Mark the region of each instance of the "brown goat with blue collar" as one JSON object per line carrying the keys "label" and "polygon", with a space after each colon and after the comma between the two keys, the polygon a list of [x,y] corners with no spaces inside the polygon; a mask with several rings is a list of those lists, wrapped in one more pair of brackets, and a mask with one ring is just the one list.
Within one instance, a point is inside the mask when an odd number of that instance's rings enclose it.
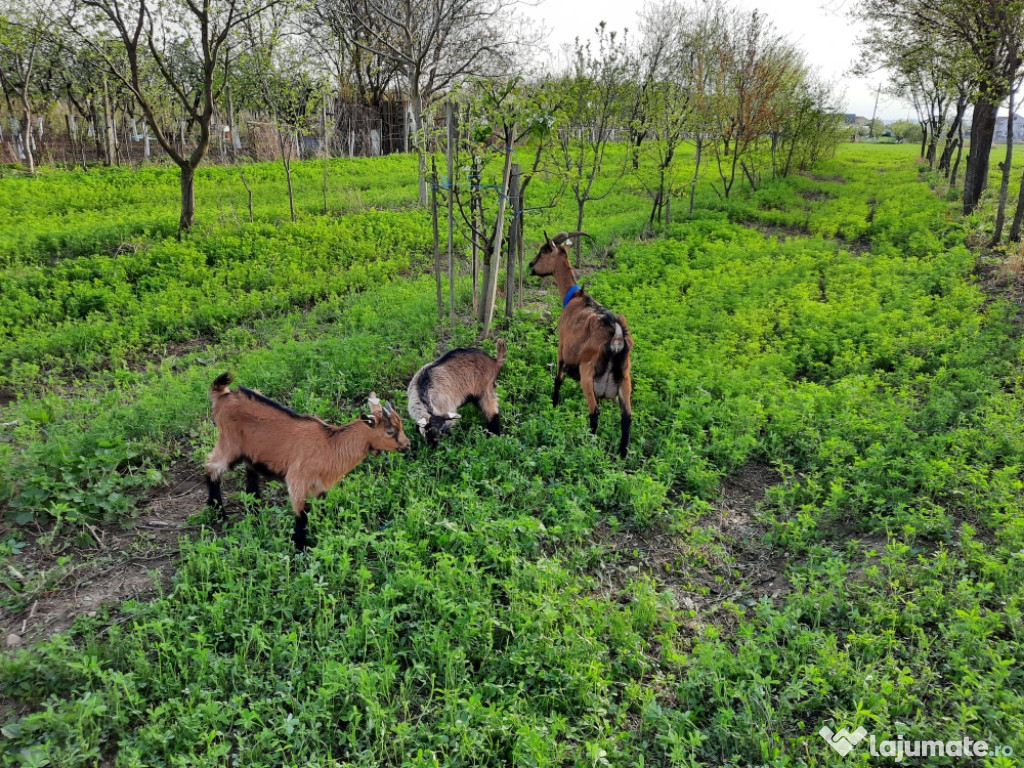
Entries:
{"label": "brown goat with blue collar", "polygon": [[568,248],[572,243],[569,238],[586,234],[581,232],[563,232],[550,239],[545,232],[545,243],[530,264],[532,274],[539,276],[553,275],[560,294],[563,298],[563,311],[558,324],[558,355],[552,404],[558,405],[561,385],[565,375],[580,381],[589,410],[591,431],[597,433],[600,399],[618,400],[621,412],[621,430],[619,456],[626,457],[630,439],[632,420],[631,398],[632,390],[630,357],[633,343],[625,317],[608,311],[577,285],[575,275],[568,258]]}
{"label": "brown goat with blue collar", "polygon": [[369,399],[370,412],[345,425],[333,426],[314,416],[301,415],[255,391],[242,387],[233,391],[228,388],[233,376],[224,372],[213,381],[209,394],[213,408],[213,418],[218,430],[217,442],[206,463],[206,478],[209,496],[208,505],[223,512],[220,478],[229,469],[244,462],[247,469],[245,491],[259,497],[259,476],[286,481],[296,519],[293,540],[300,551],[307,546],[309,498],[321,496],[372,452],[409,450],[410,442],[403,430],[401,418],[388,402],[383,403],[372,392]]}

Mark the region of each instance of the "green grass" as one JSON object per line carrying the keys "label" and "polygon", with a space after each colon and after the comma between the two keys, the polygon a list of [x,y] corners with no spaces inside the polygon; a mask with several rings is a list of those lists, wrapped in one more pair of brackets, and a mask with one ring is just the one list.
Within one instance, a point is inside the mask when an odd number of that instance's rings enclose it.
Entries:
{"label": "green grass", "polygon": [[[863,726],[880,739],[982,739],[1024,750],[1024,654],[1020,644],[1024,537],[1019,339],[1011,306],[987,298],[972,276],[975,257],[963,244],[969,228],[917,170],[912,146],[849,146],[823,166],[722,203],[703,188],[695,217],[676,221],[663,239],[636,241],[649,210],[629,185],[588,212],[588,225],[609,257],[584,283],[603,303],[628,316],[635,341],[635,438],[627,460],[614,458],[618,421],[606,407],[597,438],[590,437],[580,388],[570,385],[560,409],[550,405],[556,331],[524,314],[503,331],[511,352],[498,386],[508,434],[492,440],[469,415],[438,450],[370,457],[313,508],[314,549],[294,555],[285,499],[184,540],[174,584],[150,602],[111,606],[62,635],[0,658],[2,689],[25,713],[2,726],[4,765],[118,766],[443,765],[447,766],[824,765],[840,761],[816,731]],[[213,376],[230,367],[240,382],[331,420],[354,418],[372,388],[404,408],[404,383],[438,348],[427,216],[413,206],[412,166],[407,158],[335,162],[332,183],[364,188],[362,201],[335,202],[335,216],[317,216],[321,165],[299,165],[301,220],[285,221],[280,172],[272,166],[249,169],[262,184],[255,225],[231,216],[244,203],[230,169],[209,169],[199,180],[200,232],[180,243],[165,230],[174,220],[174,174],[158,169],[0,180],[0,193],[22,202],[1,232],[5,388],[21,396],[1,415],[20,424],[0,437],[0,495],[9,518],[55,522],[72,534],[78,521],[123,520],[169,469],[187,467],[197,480],[213,438],[205,390]],[[782,474],[757,513],[737,523],[719,503],[722,479],[763,464]],[[751,581],[750,556],[782,567],[785,587],[772,599]],[[528,239],[573,221],[565,200],[559,209],[530,215]],[[639,540],[674,552],[654,570],[637,569]],[[843,760],[850,765],[874,764],[863,745]],[[453,343],[472,343],[473,329],[460,325]],[[5,607],[25,607],[13,581]],[[460,280],[459,307],[468,312],[468,284]],[[546,304],[557,314],[558,300],[548,282]]]}

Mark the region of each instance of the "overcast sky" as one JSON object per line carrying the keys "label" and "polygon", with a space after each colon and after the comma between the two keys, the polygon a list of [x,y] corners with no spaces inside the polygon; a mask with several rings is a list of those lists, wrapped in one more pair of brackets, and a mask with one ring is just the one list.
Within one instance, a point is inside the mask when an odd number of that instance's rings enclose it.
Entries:
{"label": "overcast sky", "polygon": [[[837,83],[839,90],[845,90],[846,111],[867,117],[871,117],[877,88],[886,78],[881,74],[869,79],[854,78],[849,71],[858,54],[856,43],[860,28],[846,15],[844,8],[850,6],[842,0],[732,0],[738,6],[750,10],[759,9],[771,19],[779,31],[806,52],[808,61],[825,78]],[[609,29],[621,30],[627,27],[632,31],[637,27],[637,15],[645,3],[634,0],[543,0],[534,7],[524,8],[526,15],[536,20],[549,30],[548,46],[555,51],[578,36],[582,38],[590,36],[599,22],[606,21]],[[882,94],[878,104],[878,117],[887,121],[914,117],[910,106]]]}

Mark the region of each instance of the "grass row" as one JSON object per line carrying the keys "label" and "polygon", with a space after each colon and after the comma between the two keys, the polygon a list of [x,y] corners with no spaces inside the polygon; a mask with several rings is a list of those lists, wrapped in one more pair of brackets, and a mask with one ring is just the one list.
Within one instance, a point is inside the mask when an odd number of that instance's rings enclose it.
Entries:
{"label": "grass row", "polygon": [[[508,434],[488,440],[477,417],[466,418],[440,450],[370,458],[314,508],[316,545],[306,557],[292,554],[287,505],[280,502],[184,541],[174,585],[153,601],[113,607],[76,624],[74,632],[0,659],[3,688],[31,711],[5,725],[4,763],[88,766],[108,758],[123,766],[316,765],[823,765],[837,758],[816,731],[863,726],[881,739],[982,738],[1022,750],[1021,604],[1024,534],[1021,511],[1020,349],[1011,314],[976,286],[964,226],[921,178],[904,147],[852,147],[811,176],[783,180],[674,225],[665,239],[640,243],[621,236],[643,225],[642,203],[625,193],[610,198],[594,233],[611,247],[608,266],[587,278],[587,290],[628,317],[635,338],[636,414],[633,451],[624,463],[612,457],[616,422],[609,414],[591,439],[578,387],[557,410],[549,404],[555,330],[524,315],[508,328],[510,355],[499,386]],[[243,383],[334,420],[354,417],[369,388],[399,394],[412,371],[437,351],[431,279],[395,276],[372,280],[362,290],[319,296],[310,310],[249,316],[217,343],[137,370],[95,371],[70,398],[59,392],[23,398],[8,409],[23,422],[0,448],[18,470],[6,476],[10,509],[27,511],[61,503],[64,516],[102,508],[106,482],[130,483],[113,518],[131,513],[131,494],[151,484],[169,460],[187,460],[197,469],[213,438],[204,391],[214,374],[231,367]],[[748,524],[764,536],[756,545],[785,565],[785,594],[757,600],[721,541],[719,481],[753,461],[775,466],[783,478]],[[628,532],[654,537],[679,551],[661,574],[629,571],[618,538]],[[844,760],[865,767],[872,759],[861,747]],[[85,458],[79,476],[61,477],[78,455]],[[473,331],[460,327],[451,343],[469,343]],[[715,579],[739,587],[715,598]],[[32,508],[17,500],[41,488]],[[537,224],[557,229],[557,213]]]}

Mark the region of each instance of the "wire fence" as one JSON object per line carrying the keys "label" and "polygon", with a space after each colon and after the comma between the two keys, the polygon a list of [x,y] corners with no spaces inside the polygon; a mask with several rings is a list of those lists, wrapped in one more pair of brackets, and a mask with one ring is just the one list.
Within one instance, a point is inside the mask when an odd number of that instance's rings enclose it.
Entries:
{"label": "wire fence", "polygon": [[[386,102],[377,108],[340,101],[326,103],[318,120],[312,119],[313,127],[295,129],[283,126],[264,115],[242,110],[235,116],[215,114],[207,162],[229,163],[243,157],[255,161],[275,160],[286,149],[292,159],[328,157],[371,157],[408,150],[409,120],[407,105],[402,101]],[[69,165],[101,163],[127,165],[164,160],[165,154],[145,120],[124,111],[116,114],[113,120],[105,120],[99,109],[86,119],[72,110],[62,106],[50,109],[43,115],[32,117],[30,131],[23,130],[23,119],[9,114],[0,119],[0,163],[13,164],[26,163],[30,147],[34,162]],[[199,126],[183,120],[165,122],[161,127],[162,133],[176,150],[190,153],[198,140]]]}

